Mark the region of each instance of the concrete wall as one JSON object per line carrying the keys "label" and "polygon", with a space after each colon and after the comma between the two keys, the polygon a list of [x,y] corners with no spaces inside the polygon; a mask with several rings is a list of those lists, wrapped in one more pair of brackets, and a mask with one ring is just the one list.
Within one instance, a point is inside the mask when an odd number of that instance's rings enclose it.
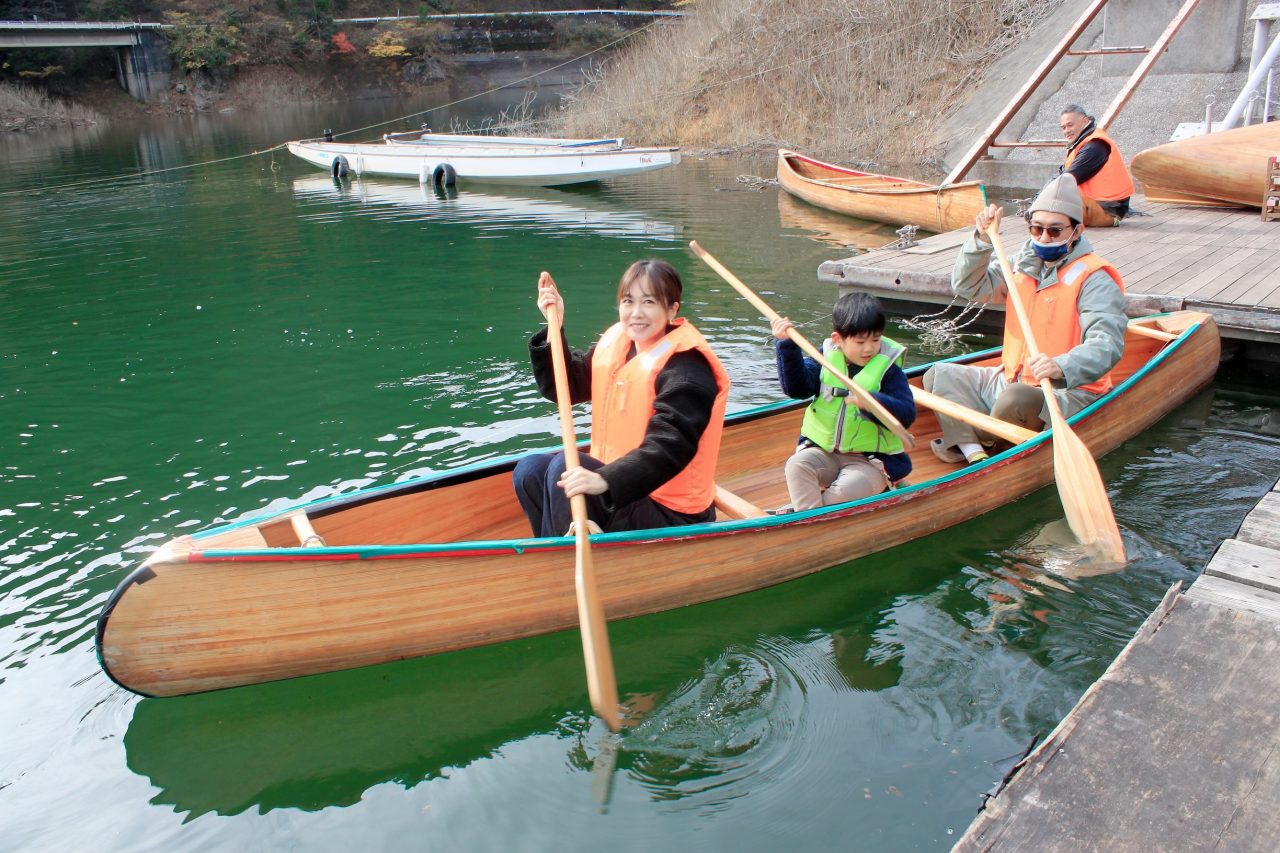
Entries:
{"label": "concrete wall", "polygon": [[139,34],[138,43],[131,46],[117,48],[117,80],[137,100],[147,101],[167,91],[170,83],[171,63],[167,38],[157,33],[144,32]]}
{"label": "concrete wall", "polygon": [[[1196,8],[1170,43],[1169,48],[1152,69],[1152,74],[1230,72],[1236,69],[1245,16],[1246,0],[1200,0]],[[1104,11],[1104,36],[1106,46],[1151,46],[1159,38],[1185,0],[1111,0]],[[1142,54],[1103,57],[1102,72],[1104,76],[1129,76],[1144,58]]]}
{"label": "concrete wall", "polygon": [[[1253,28],[1249,18],[1259,0],[1200,0],[1200,4],[1110,129],[1128,160],[1139,151],[1167,141],[1180,122],[1204,120],[1206,97],[1213,94],[1219,119],[1247,78],[1248,50]],[[972,97],[948,118],[943,161],[949,168],[965,153],[1084,10],[1091,0],[1065,0],[1020,46],[997,62],[974,89]],[[1058,111],[1068,103],[1079,103],[1100,116],[1131,74],[1106,76],[1102,67],[1120,57],[1065,57],[999,136],[1002,140],[1059,138]],[[1107,9],[1075,43],[1080,49],[1154,43],[1182,4],[1182,0],[1110,0]],[[1036,188],[1056,174],[1064,152],[1057,149],[996,149],[972,168],[966,178],[1005,188]],[[1172,65],[1174,50],[1204,53],[1204,62],[1238,70],[1179,71]],[[1126,16],[1145,18],[1149,32],[1144,37],[1116,31]],[[1142,60],[1140,55],[1128,58],[1130,68]],[[1232,62],[1226,62],[1219,54],[1232,54]]]}

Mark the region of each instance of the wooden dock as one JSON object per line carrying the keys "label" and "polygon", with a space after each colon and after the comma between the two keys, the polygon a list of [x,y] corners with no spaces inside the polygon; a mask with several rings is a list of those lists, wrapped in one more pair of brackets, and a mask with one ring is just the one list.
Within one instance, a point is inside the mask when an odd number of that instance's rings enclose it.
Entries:
{"label": "wooden dock", "polygon": [[[1091,228],[1086,233],[1098,252],[1117,266],[1125,278],[1129,316],[1185,309],[1212,313],[1225,339],[1280,344],[1280,221],[1264,222],[1256,210],[1196,207],[1156,203],[1137,197],[1133,207],[1148,215],[1128,217],[1119,228]],[[950,274],[960,245],[968,235],[969,229],[930,236],[909,249],[880,249],[843,260],[822,263],[817,274],[820,280],[863,289],[890,300],[947,304],[951,301]],[[1028,238],[1025,222],[1018,217],[1007,216],[1001,229],[1005,248],[1011,252]]]}
{"label": "wooden dock", "polygon": [[1021,763],[1002,790],[989,801],[952,851],[1081,851],[1275,851],[1280,845],[1280,580],[1280,493],[1275,485],[1244,521],[1236,537],[1223,543],[1202,574],[1184,595],[1176,584],[1117,659],[1046,739]]}

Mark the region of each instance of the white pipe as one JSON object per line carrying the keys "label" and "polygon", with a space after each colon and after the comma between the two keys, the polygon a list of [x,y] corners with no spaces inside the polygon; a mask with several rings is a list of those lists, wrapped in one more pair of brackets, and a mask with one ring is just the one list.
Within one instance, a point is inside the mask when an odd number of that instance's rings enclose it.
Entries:
{"label": "white pipe", "polygon": [[[1255,23],[1255,31],[1253,39],[1249,69],[1250,75],[1256,69],[1262,57],[1271,22],[1267,19],[1260,18]],[[1254,102],[1250,99],[1244,114],[1244,123],[1248,126],[1252,121]]]}
{"label": "white pipe", "polygon": [[1273,83],[1273,70],[1268,73],[1266,90],[1262,118],[1263,123],[1271,121],[1271,111],[1270,109],[1272,101]]}
{"label": "white pipe", "polygon": [[1254,69],[1240,94],[1219,126],[1219,130],[1227,130],[1236,127],[1253,92],[1257,90],[1265,77],[1276,62],[1280,57],[1280,35],[1277,35],[1255,69]]}

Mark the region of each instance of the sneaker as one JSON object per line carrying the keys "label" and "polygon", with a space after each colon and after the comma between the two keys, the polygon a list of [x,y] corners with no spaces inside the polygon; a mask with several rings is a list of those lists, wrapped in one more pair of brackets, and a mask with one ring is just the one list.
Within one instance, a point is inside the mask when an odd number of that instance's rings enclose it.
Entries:
{"label": "sneaker", "polygon": [[940,438],[935,438],[930,443],[930,447],[935,456],[944,462],[951,464],[962,464],[967,461],[964,455],[954,446],[949,447],[944,444],[944,439]]}
{"label": "sneaker", "polygon": [[792,504],[787,504],[775,509],[765,511],[770,516],[788,514],[795,511]]}

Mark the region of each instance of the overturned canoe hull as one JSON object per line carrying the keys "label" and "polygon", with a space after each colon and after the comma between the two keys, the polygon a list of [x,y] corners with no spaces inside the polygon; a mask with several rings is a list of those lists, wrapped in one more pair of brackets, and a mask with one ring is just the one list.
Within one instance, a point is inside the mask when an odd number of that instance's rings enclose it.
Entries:
{"label": "overturned canoe hull", "polygon": [[784,190],[816,206],[863,219],[899,225],[911,224],[936,233],[973,226],[976,215],[987,205],[984,187],[978,181],[947,185],[932,185],[910,180],[860,171],[823,162],[781,148],[778,153],[778,182]]}
{"label": "overturned canoe hull", "polygon": [[[171,696],[369,665],[525,637],[577,627],[573,538],[530,538],[511,486],[512,457],[464,469],[315,502],[295,509],[226,525],[168,542],[118,585],[99,618],[96,647],[103,667],[116,682],[140,694]],[[1047,432],[973,467],[948,466],[931,456],[927,441],[941,432],[931,412],[921,408],[911,485],[868,499],[793,514],[731,517],[700,525],[592,536],[598,590],[608,619],[620,619],[717,599],[774,585],[938,531],[997,508],[1054,481],[1052,438]],[[1218,363],[1219,335],[1209,315],[1182,312],[1134,321],[1159,331],[1156,337],[1130,332],[1114,391],[1070,420],[1093,454],[1102,455],[1156,421],[1212,379]],[[781,464],[793,448],[805,404],[787,402],[729,416],[716,479],[745,503],[767,508],[787,501]],[[924,366],[910,371],[918,384]],[[978,354],[990,363],[998,354]]]}
{"label": "overturned canoe hull", "polygon": [[1194,205],[1261,207],[1267,190],[1267,165],[1269,157],[1280,154],[1280,122],[1270,122],[1176,140],[1138,153],[1131,162],[1130,169],[1135,179],[1141,183],[1143,193],[1149,200]]}

